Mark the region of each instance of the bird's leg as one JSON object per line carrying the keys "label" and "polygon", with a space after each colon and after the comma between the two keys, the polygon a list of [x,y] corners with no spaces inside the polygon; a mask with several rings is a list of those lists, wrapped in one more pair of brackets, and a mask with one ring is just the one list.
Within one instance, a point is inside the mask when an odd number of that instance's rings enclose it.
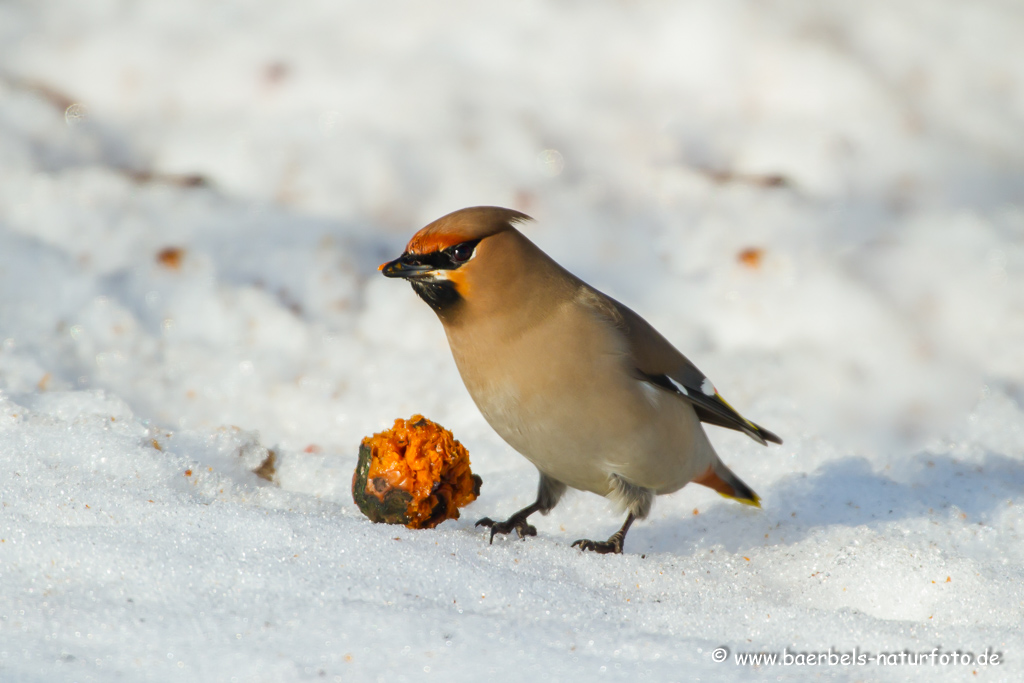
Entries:
{"label": "bird's leg", "polygon": [[527,536],[536,536],[537,532],[535,527],[527,523],[528,516],[541,509],[541,504],[539,500],[516,512],[504,522],[498,522],[486,517],[476,522],[476,526],[485,526],[491,528],[490,539],[491,544],[496,533],[507,534],[515,530],[520,538]]}
{"label": "bird's leg", "polygon": [[590,550],[602,554],[612,553],[621,555],[625,537],[628,530],[636,518],[634,514],[630,512],[621,528],[615,533],[605,542],[597,542],[586,539],[581,539],[574,542],[571,547],[580,547],[582,551]]}
{"label": "bird's leg", "polygon": [[550,477],[542,472],[539,480],[537,498],[535,502],[512,515],[509,519],[503,522],[496,522],[488,517],[477,521],[476,526],[485,526],[491,528],[490,542],[493,543],[493,538],[496,533],[507,534],[514,529],[520,538],[537,535],[535,527],[527,523],[528,516],[538,511],[545,515],[556,505],[566,489],[566,484]]}

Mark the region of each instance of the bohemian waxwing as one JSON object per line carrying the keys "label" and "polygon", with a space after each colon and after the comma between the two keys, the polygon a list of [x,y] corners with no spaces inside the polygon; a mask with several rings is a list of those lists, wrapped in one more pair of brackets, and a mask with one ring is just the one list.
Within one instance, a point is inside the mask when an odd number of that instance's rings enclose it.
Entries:
{"label": "bohemian waxwing", "polygon": [[405,278],[442,321],[460,376],[485,419],[505,441],[537,467],[540,473],[537,501],[500,523],[485,517],[476,524],[491,527],[491,538],[515,530],[520,538],[537,532],[526,520],[533,512],[549,513],[568,486],[605,496],[629,513],[623,526],[604,543],[580,539],[572,545],[602,553],[621,553],[625,535],[635,519],[647,517],[655,495],[672,493],[693,481],[741,502],[759,507],[759,497],[721,462],[699,422],[740,430],[762,444],[782,443],[778,436],[742,417],[720,396],[710,380],[637,313],[591,287],[561,267],[513,226],[531,218],[517,211],[494,207],[473,207],[450,213],[417,232],[400,257],[379,267],[386,277]]}

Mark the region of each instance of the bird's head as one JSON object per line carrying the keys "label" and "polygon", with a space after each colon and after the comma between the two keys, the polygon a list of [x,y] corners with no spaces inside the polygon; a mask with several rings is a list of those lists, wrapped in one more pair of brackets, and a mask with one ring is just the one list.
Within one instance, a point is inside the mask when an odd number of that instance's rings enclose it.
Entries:
{"label": "bird's head", "polygon": [[378,267],[385,277],[408,279],[417,294],[443,318],[450,315],[469,295],[475,283],[487,280],[488,267],[500,260],[496,236],[514,230],[514,224],[529,220],[529,216],[514,210],[497,207],[472,207],[453,212],[429,224],[414,235],[401,256]]}

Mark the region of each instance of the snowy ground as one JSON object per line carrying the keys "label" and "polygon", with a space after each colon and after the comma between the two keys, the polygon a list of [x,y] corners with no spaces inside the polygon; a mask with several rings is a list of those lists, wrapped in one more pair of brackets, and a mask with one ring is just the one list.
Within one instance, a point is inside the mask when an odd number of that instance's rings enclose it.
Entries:
{"label": "snowy ground", "polygon": [[[736,680],[789,678],[1012,681],[1024,678],[1024,11],[1015,1],[817,2],[273,2],[8,0],[0,9],[0,681]],[[786,440],[767,450],[741,436],[711,429],[723,458],[763,496],[764,510],[749,510],[696,487],[659,499],[649,520],[633,527],[623,557],[584,555],[568,546],[575,538],[607,536],[621,523],[601,498],[577,493],[538,523],[539,537],[488,544],[475,519],[503,516],[533,500],[535,472],[488,429],[460,383],[438,322],[407,286],[375,273],[423,223],[474,203],[512,206],[536,217],[527,234],[578,275],[641,312],[707,372],[733,404]],[[417,411],[449,427],[469,449],[484,492],[459,520],[425,532],[368,523],[353,506],[349,490],[359,439]],[[740,652],[931,652],[1002,652],[999,666],[748,666],[732,658]],[[271,447],[278,453],[277,486],[251,474]]]}

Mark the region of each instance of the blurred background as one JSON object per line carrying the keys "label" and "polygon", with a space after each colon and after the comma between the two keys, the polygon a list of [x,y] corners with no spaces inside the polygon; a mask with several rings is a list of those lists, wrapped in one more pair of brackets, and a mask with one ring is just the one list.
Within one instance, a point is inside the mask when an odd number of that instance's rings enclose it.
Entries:
{"label": "blurred background", "polygon": [[868,2],[411,2],[37,1],[8,0],[0,7],[0,388],[12,393],[90,388],[113,392],[156,425],[179,429],[235,424],[291,448],[352,454],[358,438],[413,412],[424,412],[464,436],[503,449],[476,414],[455,373],[439,324],[406,286],[377,277],[375,265],[398,254],[417,228],[451,210],[478,204],[508,205],[535,217],[526,234],[576,274],[642,313],[711,377],[735,406],[800,448],[826,436],[839,451],[941,439],[975,419],[982,403],[1010,417],[999,430],[1020,448],[1024,374],[1024,5],[1013,0]]}

